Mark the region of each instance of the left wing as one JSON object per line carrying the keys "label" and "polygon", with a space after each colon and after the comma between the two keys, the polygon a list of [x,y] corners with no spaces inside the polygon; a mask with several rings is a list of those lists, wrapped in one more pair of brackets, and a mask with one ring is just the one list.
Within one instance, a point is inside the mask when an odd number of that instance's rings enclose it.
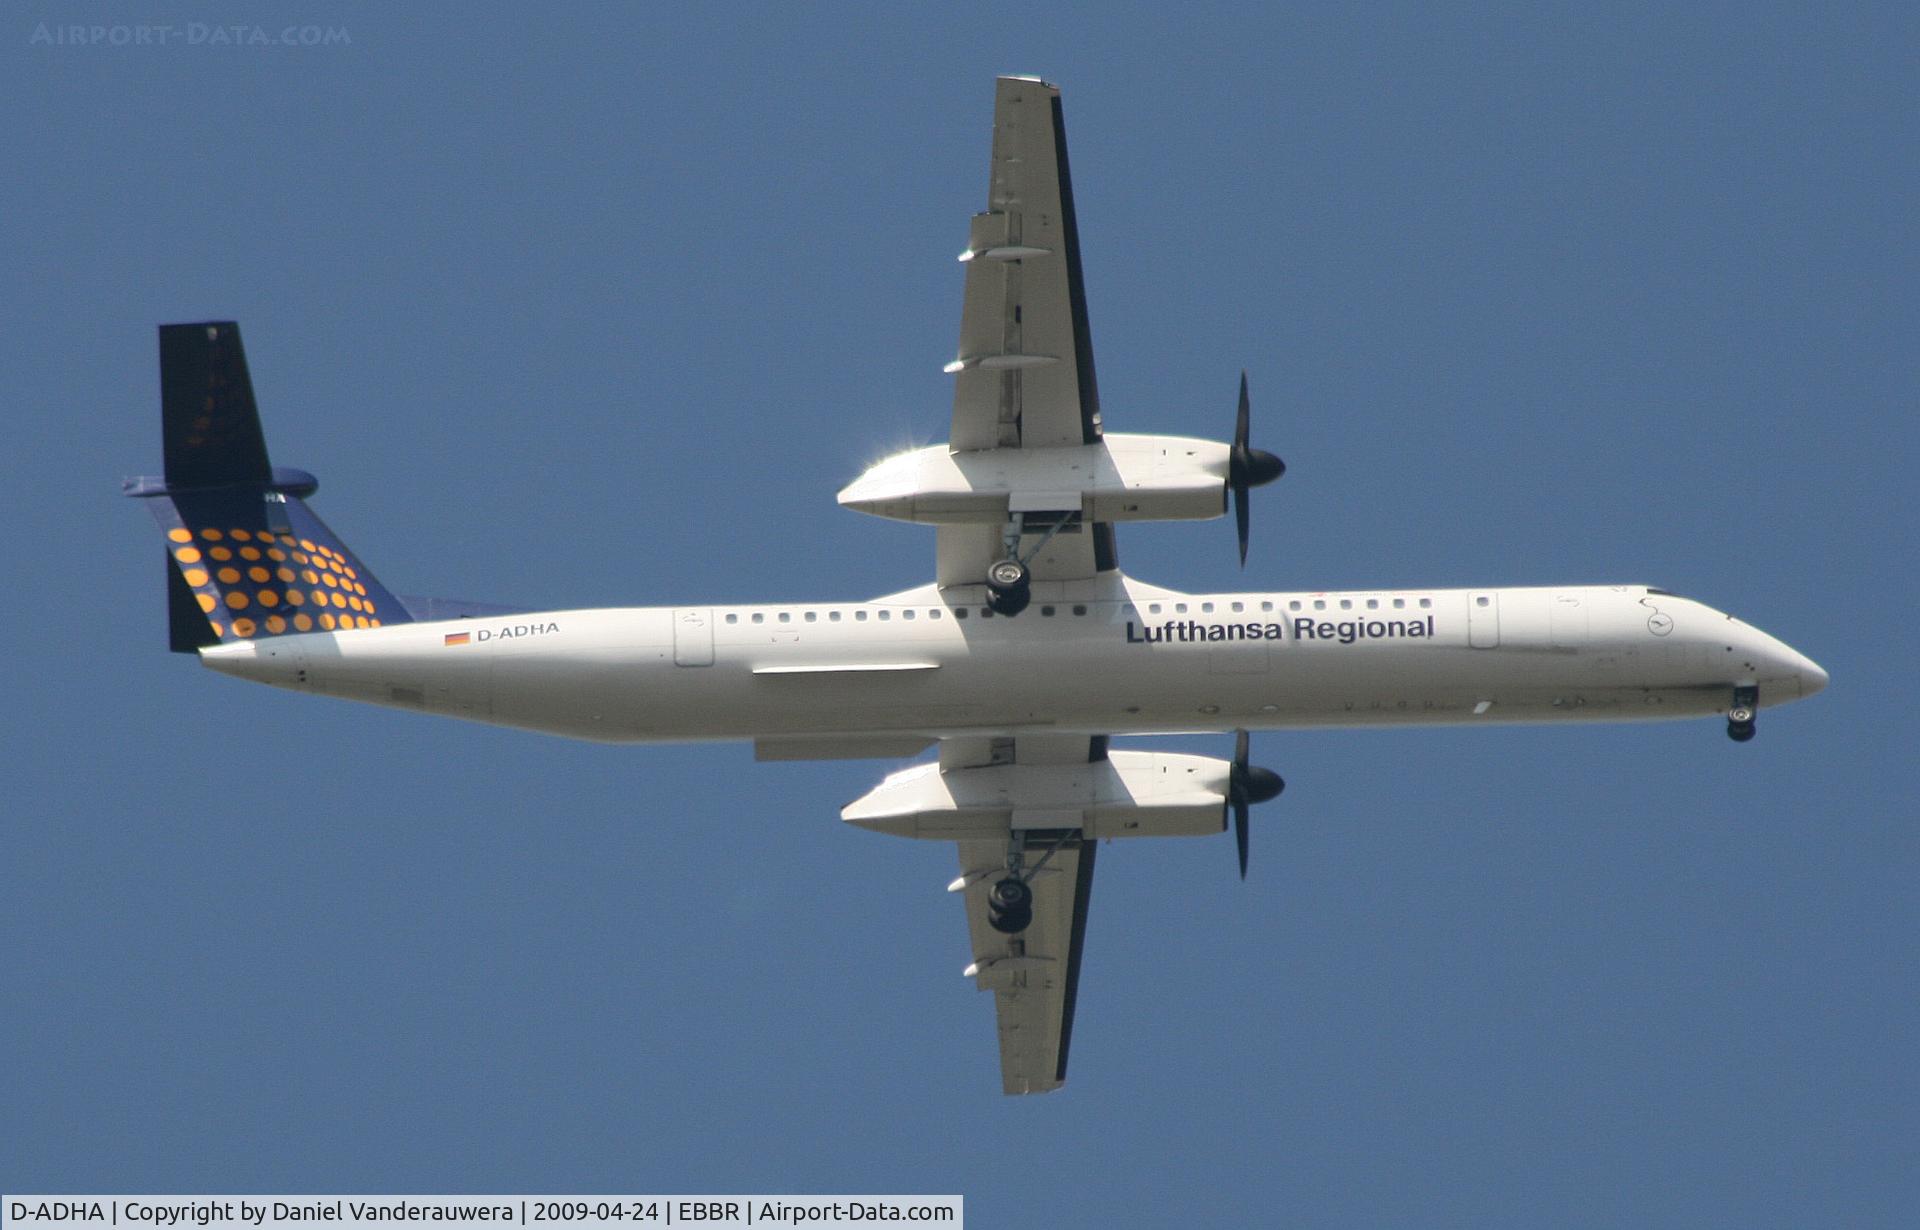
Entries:
{"label": "left wing", "polygon": [[955,451],[1009,447],[1059,447],[1093,443],[1101,439],[1101,421],[1058,87],[1034,78],[1004,77],[997,80],[988,208],[971,219],[969,246],[960,259],[967,265],[959,354],[947,369],[957,375],[950,442]]}
{"label": "left wing", "polygon": [[[946,368],[957,376],[949,446],[955,453],[998,449],[1062,449],[1061,492],[1078,490],[1070,449],[1100,442],[1102,427],[1059,89],[1034,77],[1002,77],[997,80],[988,208],[971,219],[958,356]],[[1065,524],[1030,561],[1034,581],[1085,579],[1118,566],[1111,523],[1083,524]],[[1000,525],[964,524],[939,526],[937,581],[943,586],[979,583],[991,562],[1004,555]],[[1046,508],[1045,492],[1034,492],[1028,524],[1020,552],[1027,554],[1062,513],[1080,509],[1076,493],[1069,509]]]}

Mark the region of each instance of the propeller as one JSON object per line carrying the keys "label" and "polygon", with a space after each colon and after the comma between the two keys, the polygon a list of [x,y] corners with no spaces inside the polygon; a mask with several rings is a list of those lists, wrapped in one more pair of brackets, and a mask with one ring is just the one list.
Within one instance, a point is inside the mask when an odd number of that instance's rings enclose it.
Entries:
{"label": "propeller", "polygon": [[1244,568],[1247,554],[1250,525],[1250,488],[1267,484],[1282,476],[1286,468],[1285,463],[1273,453],[1251,447],[1249,442],[1250,408],[1246,374],[1243,369],[1240,379],[1239,399],[1235,433],[1231,451],[1228,483],[1234,498],[1240,562]]}
{"label": "propeller", "polygon": [[1266,768],[1249,765],[1249,738],[1247,730],[1236,730],[1235,750],[1230,770],[1228,796],[1233,809],[1241,879],[1246,879],[1249,848],[1249,808],[1251,804],[1266,802],[1276,797],[1283,791],[1285,784],[1278,774]]}

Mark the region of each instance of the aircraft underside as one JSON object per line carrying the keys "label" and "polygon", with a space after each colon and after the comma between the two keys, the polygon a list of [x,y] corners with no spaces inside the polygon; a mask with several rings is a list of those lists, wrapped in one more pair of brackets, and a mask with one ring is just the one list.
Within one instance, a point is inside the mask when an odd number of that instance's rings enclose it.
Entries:
{"label": "aircraft underside", "polygon": [[[969,220],[949,441],[882,459],[838,493],[845,508],[932,528],[933,580],[921,588],[862,602],[534,611],[396,594],[310,509],[314,476],[270,464],[238,326],[226,320],[160,327],[164,476],[129,480],[124,492],[145,502],[165,537],[169,646],[223,673],[309,693],[602,742],[749,740],[761,760],[935,756],[900,769],[842,811],[843,820],[881,833],[954,842],[971,955],[963,975],[994,998],[1004,1092],[1045,1092],[1065,1082],[1098,843],[1111,838],[1235,833],[1240,873],[1247,875],[1250,809],[1281,794],[1285,782],[1250,759],[1249,730],[1427,724],[1636,721],[1724,714],[1733,740],[1753,739],[1758,710],[1819,692],[1826,673],[1781,641],[1708,606],[1644,585],[1189,595],[1134,581],[1119,569],[1120,524],[1233,517],[1241,565],[1248,563],[1252,492],[1286,473],[1282,459],[1253,445],[1249,388],[1243,371],[1230,442],[1107,431],[1100,404],[1059,89],[1032,77],[997,81],[985,208]],[[1231,757],[1111,748],[1109,736],[1234,731]]]}

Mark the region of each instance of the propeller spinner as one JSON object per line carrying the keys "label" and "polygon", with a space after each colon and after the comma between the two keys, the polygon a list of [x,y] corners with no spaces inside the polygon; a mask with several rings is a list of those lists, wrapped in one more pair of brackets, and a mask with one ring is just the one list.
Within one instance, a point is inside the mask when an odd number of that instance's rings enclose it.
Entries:
{"label": "propeller spinner", "polygon": [[1250,447],[1250,408],[1246,372],[1241,372],[1236,426],[1230,457],[1228,485],[1233,495],[1241,566],[1246,562],[1250,527],[1250,488],[1267,484],[1281,477],[1286,469],[1285,463],[1273,453]]}

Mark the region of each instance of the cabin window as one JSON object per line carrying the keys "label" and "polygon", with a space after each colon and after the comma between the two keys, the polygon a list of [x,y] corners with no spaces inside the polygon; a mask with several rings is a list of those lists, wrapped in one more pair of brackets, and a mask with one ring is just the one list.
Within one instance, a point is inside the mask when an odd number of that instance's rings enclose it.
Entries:
{"label": "cabin window", "polygon": [[1260,609],[1264,612],[1271,612],[1274,608],[1273,602],[1269,600],[1263,600],[1260,604]]}
{"label": "cabin window", "polygon": [[1244,610],[1244,603],[1237,601],[1230,603],[1230,608],[1232,612],[1239,613]]}
{"label": "cabin window", "polygon": [[864,609],[855,611],[855,622],[865,622],[868,617],[868,612]]}
{"label": "cabin window", "polygon": [[1476,596],[1476,606],[1483,608],[1490,606],[1490,600],[1486,595]]}
{"label": "cabin window", "polygon": [[791,622],[791,613],[784,611],[778,613],[778,621],[781,623],[787,623]]}
{"label": "cabin window", "polygon": [[1348,599],[1341,599],[1339,602],[1340,609],[1345,610],[1352,610],[1352,601]]}
{"label": "cabin window", "polygon": [[1393,609],[1405,609],[1405,598],[1396,598],[1392,600]]}
{"label": "cabin window", "polygon": [[735,613],[728,613],[725,617],[725,622],[728,624],[736,624],[738,621],[738,615]]}
{"label": "cabin window", "polygon": [[1047,617],[1052,617],[1055,613],[1055,607],[1051,605],[1043,605],[1041,609],[1042,616]]}
{"label": "cabin window", "polygon": [[836,610],[829,612],[828,616],[829,622],[839,622],[841,619],[841,612]]}
{"label": "cabin window", "polygon": [[1302,604],[1300,600],[1290,600],[1288,604],[1289,610],[1296,612],[1302,610]]}
{"label": "cabin window", "polygon": [[1180,614],[1185,614],[1188,610],[1188,606],[1185,602],[1174,603],[1174,612]]}
{"label": "cabin window", "polygon": [[817,613],[811,610],[806,612],[804,616],[805,621],[810,623],[817,621]]}
{"label": "cabin window", "polygon": [[751,622],[755,624],[760,624],[764,622],[765,617],[763,613],[754,613],[751,617]]}
{"label": "cabin window", "polygon": [[1419,601],[1419,606],[1423,609],[1430,608],[1432,605],[1432,599],[1423,597]]}
{"label": "cabin window", "polygon": [[937,609],[930,609],[928,612],[929,619],[938,620],[942,617],[941,611]]}
{"label": "cabin window", "polygon": [[1374,610],[1379,608],[1379,603],[1377,599],[1371,599],[1366,600],[1366,608],[1369,610]]}
{"label": "cabin window", "polygon": [[1325,599],[1315,599],[1313,602],[1313,609],[1317,611],[1323,611],[1327,609]]}
{"label": "cabin window", "polygon": [[993,610],[989,607],[983,607],[980,611],[981,618],[985,619],[993,617]]}
{"label": "cabin window", "polygon": [[916,617],[916,612],[912,609],[907,609],[902,612],[903,619],[908,620],[914,620]]}
{"label": "cabin window", "polygon": [[891,611],[888,609],[881,609],[878,613],[878,619],[882,621],[889,621],[891,617]]}
{"label": "cabin window", "polygon": [[965,607],[959,607],[954,609],[955,618],[959,620],[964,620],[968,618],[970,613],[970,609]]}
{"label": "cabin window", "polygon": [[1214,604],[1211,602],[1202,602],[1200,610],[1201,609],[1202,613],[1212,613],[1214,609]]}
{"label": "cabin window", "polygon": [[1085,616],[1087,613],[1087,607],[1081,604],[1077,604],[1072,607],[1072,613],[1076,616]]}
{"label": "cabin window", "polygon": [[1150,613],[1156,615],[1162,613],[1162,604],[1158,603],[1151,603],[1148,608]]}

